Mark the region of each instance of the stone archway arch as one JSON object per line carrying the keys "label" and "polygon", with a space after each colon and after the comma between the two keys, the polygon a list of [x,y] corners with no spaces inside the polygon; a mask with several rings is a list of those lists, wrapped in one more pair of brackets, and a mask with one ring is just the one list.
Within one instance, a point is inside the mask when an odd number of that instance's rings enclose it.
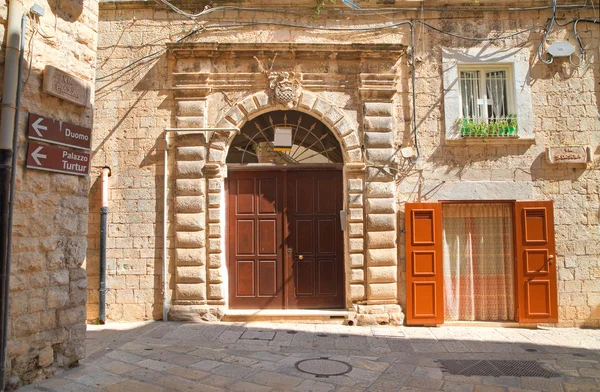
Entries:
{"label": "stone archway arch", "polygon": [[[308,91],[303,91],[295,103],[291,106],[285,106],[278,103],[265,91],[261,91],[248,96],[230,108],[217,123],[216,129],[235,128],[240,129],[248,121],[262,114],[275,110],[296,110],[310,115],[322,121],[332,132],[339,142],[344,158],[345,165],[350,163],[357,164],[363,162],[363,157],[360,140],[357,128],[349,118],[338,108],[326,99]],[[227,134],[223,132],[214,132],[208,143],[208,149],[207,164],[225,164],[228,149],[235,136],[233,133]]]}

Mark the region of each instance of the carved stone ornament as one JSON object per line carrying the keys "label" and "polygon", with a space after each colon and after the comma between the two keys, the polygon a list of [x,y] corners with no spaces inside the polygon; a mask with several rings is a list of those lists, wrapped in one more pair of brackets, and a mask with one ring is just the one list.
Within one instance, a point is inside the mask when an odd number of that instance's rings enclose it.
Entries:
{"label": "carved stone ornament", "polygon": [[300,86],[299,82],[295,76],[295,73],[291,72],[269,72],[268,76],[270,89],[273,91],[275,101],[289,108],[294,107],[297,103],[299,95]]}

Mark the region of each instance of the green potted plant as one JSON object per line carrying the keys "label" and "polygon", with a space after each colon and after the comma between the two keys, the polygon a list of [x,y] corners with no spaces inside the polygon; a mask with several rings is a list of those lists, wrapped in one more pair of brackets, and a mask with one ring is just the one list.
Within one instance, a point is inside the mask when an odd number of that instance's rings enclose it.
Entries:
{"label": "green potted plant", "polygon": [[508,117],[507,122],[508,134],[512,136],[516,134],[517,128],[517,119],[515,114],[510,114]]}

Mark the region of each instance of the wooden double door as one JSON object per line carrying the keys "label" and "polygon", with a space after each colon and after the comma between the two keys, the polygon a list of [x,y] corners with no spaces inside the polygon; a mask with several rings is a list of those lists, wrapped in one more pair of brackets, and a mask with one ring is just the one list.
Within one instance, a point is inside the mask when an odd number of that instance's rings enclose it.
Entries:
{"label": "wooden double door", "polygon": [[344,307],[344,272],[343,239],[339,214],[342,208],[342,173],[338,170],[290,170],[286,171],[230,171],[228,179],[228,261],[230,309],[328,309]]}

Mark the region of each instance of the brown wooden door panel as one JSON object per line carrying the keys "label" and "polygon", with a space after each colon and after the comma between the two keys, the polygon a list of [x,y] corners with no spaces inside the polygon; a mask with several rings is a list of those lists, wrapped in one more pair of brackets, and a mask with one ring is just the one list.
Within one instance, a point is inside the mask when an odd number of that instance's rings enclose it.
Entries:
{"label": "brown wooden door panel", "polygon": [[229,295],[231,309],[283,308],[283,237],[281,228],[283,224],[283,174],[279,172],[264,172],[232,172],[229,177],[228,239],[229,243],[228,267],[230,275]]}
{"label": "brown wooden door panel", "polygon": [[541,202],[516,202],[515,209],[517,268],[516,266],[517,284],[518,314],[520,323],[553,322],[558,322],[557,285],[557,275],[555,259],[555,238],[554,227],[553,204],[550,200]]}
{"label": "brown wooden door panel", "polygon": [[342,208],[342,175],[340,171],[327,170],[329,171],[292,171],[287,174],[287,244],[292,254],[286,254],[286,262],[288,274],[285,280],[290,283],[287,287],[288,296],[287,303],[289,308],[344,308],[344,296],[343,239],[339,217],[339,212]]}
{"label": "brown wooden door panel", "polygon": [[405,210],[406,239],[407,313],[407,324],[411,325],[434,324],[442,324],[444,320],[442,253],[442,211],[441,204],[435,203],[407,203]]}

